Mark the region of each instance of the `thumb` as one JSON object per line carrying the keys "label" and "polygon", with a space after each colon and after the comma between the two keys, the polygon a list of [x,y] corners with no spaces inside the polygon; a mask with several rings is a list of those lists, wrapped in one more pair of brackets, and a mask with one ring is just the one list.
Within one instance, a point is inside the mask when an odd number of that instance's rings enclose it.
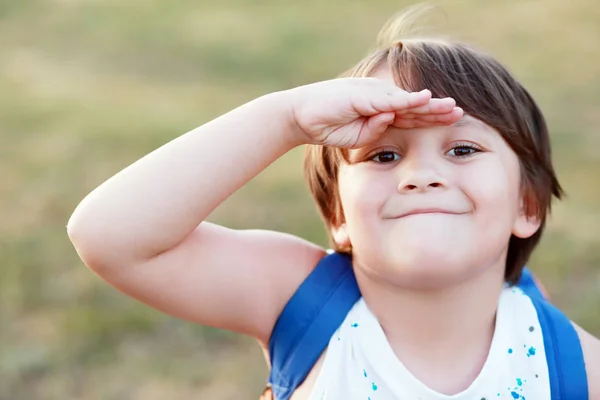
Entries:
{"label": "thumb", "polygon": [[366,126],[368,132],[368,136],[374,140],[378,137],[392,124],[395,119],[395,112],[385,112],[373,116],[368,119]]}

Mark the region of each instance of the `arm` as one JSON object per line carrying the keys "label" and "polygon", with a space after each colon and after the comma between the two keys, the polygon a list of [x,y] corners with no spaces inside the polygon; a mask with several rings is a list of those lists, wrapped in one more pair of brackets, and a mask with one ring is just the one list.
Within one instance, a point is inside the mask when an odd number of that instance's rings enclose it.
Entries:
{"label": "arm", "polygon": [[579,336],[582,347],[586,368],[588,384],[589,396],[589,400],[600,400],[600,340],[594,337],[577,325],[573,324]]}
{"label": "arm", "polygon": [[268,337],[271,328],[286,300],[325,252],[316,246],[289,235],[260,231],[234,231],[202,221],[223,201],[277,158],[299,144],[280,93],[262,97],[174,140],[144,157],[111,178],[88,195],[75,210],[68,224],[68,234],[85,264],[105,280],[126,294],[167,313],[199,323],[242,332],[263,340]]}
{"label": "arm", "polygon": [[83,200],[74,212],[67,226],[69,236],[84,263],[106,281],[126,294],[169,314],[198,323],[248,334],[266,345],[275,322],[286,302],[324,254],[322,249],[301,239],[280,233],[253,230],[235,231],[203,221],[219,204],[284,153],[301,144],[314,143],[336,146],[357,145],[376,139],[391,123],[401,127],[451,124],[463,115],[451,99],[431,99],[428,93],[407,93],[388,83],[368,77],[327,81],[261,97],[181,136],[144,157],[106,181]]}

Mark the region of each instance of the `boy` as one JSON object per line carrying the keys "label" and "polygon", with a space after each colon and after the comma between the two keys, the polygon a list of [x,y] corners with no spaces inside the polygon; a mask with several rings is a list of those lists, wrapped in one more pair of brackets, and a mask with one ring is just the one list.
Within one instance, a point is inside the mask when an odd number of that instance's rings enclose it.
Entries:
{"label": "boy", "polygon": [[[548,133],[541,113],[525,89],[494,59],[463,44],[429,39],[401,39],[394,20],[380,35],[380,47],[341,78],[269,94],[242,106],[162,146],[103,183],[82,201],[68,223],[68,233],[84,263],[117,289],[161,311],[195,322],[256,337],[274,366],[270,381],[277,399],[482,399],[559,399],[550,363],[557,349],[550,346],[537,299],[512,286],[519,281],[524,265],[542,233],[552,197],[562,193],[551,164]],[[309,185],[326,223],[336,253],[328,255],[316,245],[283,233],[254,230],[235,231],[203,221],[219,204],[284,153],[302,144],[309,144],[305,167]],[[291,384],[285,364],[297,368],[290,356],[280,365],[274,350],[297,332],[308,333],[314,321],[332,322],[336,331],[327,333],[328,348]],[[586,359],[574,399],[600,399],[600,342],[569,322],[565,335],[576,332],[573,348]],[[343,313],[311,316],[303,329],[280,328],[313,304],[321,292],[351,299],[354,285],[345,285],[342,292],[324,283],[333,270],[340,270],[345,282],[355,282],[360,295]],[[309,287],[309,297],[297,297]]]}

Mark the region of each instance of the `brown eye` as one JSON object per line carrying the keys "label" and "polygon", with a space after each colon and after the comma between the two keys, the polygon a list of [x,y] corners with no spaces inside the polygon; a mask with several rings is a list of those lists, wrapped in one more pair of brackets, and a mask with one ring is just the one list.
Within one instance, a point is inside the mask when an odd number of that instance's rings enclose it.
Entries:
{"label": "brown eye", "polygon": [[400,159],[400,157],[398,154],[391,151],[383,151],[378,153],[369,160],[376,162],[377,163],[387,163],[396,161]]}
{"label": "brown eye", "polygon": [[462,145],[454,147],[447,154],[457,157],[465,157],[470,156],[476,153],[480,152],[481,151],[477,148],[473,146],[469,145]]}

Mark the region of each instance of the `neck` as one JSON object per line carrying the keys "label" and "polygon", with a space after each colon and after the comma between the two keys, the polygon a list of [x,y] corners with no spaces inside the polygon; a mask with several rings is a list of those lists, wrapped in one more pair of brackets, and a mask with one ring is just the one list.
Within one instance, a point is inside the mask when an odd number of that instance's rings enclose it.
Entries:
{"label": "neck", "polygon": [[364,273],[365,268],[355,268],[357,279],[366,303],[381,325],[392,348],[397,356],[411,373],[429,387],[442,393],[454,394],[466,389],[478,375],[487,358],[495,327],[495,317],[503,282],[503,263],[499,263],[480,274],[466,281],[448,287],[426,290],[415,289],[392,286],[378,278]]}

